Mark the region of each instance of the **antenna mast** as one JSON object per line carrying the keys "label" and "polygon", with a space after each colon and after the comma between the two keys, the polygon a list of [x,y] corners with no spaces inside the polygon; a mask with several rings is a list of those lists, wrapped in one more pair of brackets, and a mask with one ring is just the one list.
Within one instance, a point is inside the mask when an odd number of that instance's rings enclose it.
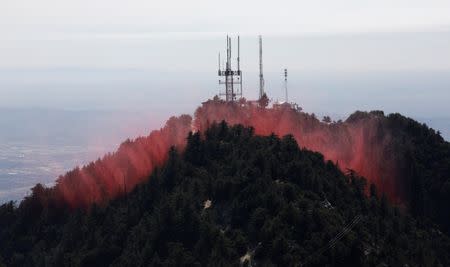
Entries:
{"label": "antenna mast", "polygon": [[263,36],[259,35],[259,69],[260,73],[259,75],[260,81],[259,98],[260,100],[264,94],[264,86],[263,69],[262,51],[262,37]]}
{"label": "antenna mast", "polygon": [[242,73],[240,69],[240,36],[238,36],[238,55],[237,59],[238,75],[239,76],[238,78],[240,90],[240,97],[242,98],[243,93],[242,90]]}
{"label": "antenna mast", "polygon": [[[227,35],[227,48],[225,69],[223,71],[220,67],[220,52],[219,55],[219,65],[218,76],[220,77],[224,76],[224,80],[219,80],[219,84],[225,84],[225,92],[220,94],[221,96],[225,96],[225,100],[228,102],[232,102],[236,100],[236,96],[242,97],[242,73],[240,69],[240,39],[238,35],[238,51],[237,64],[238,70],[236,71],[232,70],[231,57],[232,57],[231,42],[231,38]],[[237,87],[235,91],[235,84]]]}
{"label": "antenna mast", "polygon": [[285,100],[287,104],[288,102],[288,88],[287,77],[288,73],[287,75],[287,69],[284,69],[284,76],[285,80],[284,78],[285,92]]}

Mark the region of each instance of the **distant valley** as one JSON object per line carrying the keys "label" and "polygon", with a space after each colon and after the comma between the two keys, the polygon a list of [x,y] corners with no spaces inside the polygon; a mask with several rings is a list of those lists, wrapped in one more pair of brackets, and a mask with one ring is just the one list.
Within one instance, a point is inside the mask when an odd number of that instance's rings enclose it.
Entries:
{"label": "distant valley", "polygon": [[57,177],[72,169],[76,166],[80,166],[117,149],[118,144],[126,139],[148,134],[147,131],[159,127],[157,118],[149,118],[141,113],[117,111],[73,111],[38,109],[0,109],[1,114],[0,121],[0,204],[10,200],[20,200],[28,193],[30,188],[37,183],[52,185]]}

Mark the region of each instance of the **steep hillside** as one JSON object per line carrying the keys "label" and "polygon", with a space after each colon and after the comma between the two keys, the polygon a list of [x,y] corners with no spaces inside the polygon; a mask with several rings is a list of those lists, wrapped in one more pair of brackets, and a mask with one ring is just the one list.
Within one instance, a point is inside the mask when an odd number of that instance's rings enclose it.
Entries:
{"label": "steep hillside", "polygon": [[[299,148],[293,136],[286,136],[280,139],[274,135],[256,137],[255,130],[241,126],[228,127],[225,122],[218,124],[212,123],[200,133],[190,134],[184,152],[170,149],[168,160],[128,194],[103,205],[74,211],[62,207],[56,208],[46,201],[50,191],[36,185],[32,194],[16,208],[12,203],[0,206],[0,265],[15,266],[184,266],[237,266],[242,263],[254,265],[302,266],[378,266],[384,264],[393,266],[450,266],[450,239],[433,224],[424,220],[419,221],[391,206],[386,198],[353,171],[344,175],[334,163],[324,160],[322,154]],[[424,149],[430,146],[418,144],[417,149]],[[415,174],[421,175],[419,162]],[[412,152],[411,157],[415,158],[421,155]]]}
{"label": "steep hillside", "polygon": [[203,132],[214,121],[219,122],[223,120],[230,124],[240,124],[253,127],[257,135],[269,135],[273,133],[282,136],[291,133],[299,145],[304,148],[322,153],[326,159],[335,162],[343,172],[350,169],[367,178],[369,182],[375,184],[380,192],[385,193],[392,203],[412,210],[413,214],[430,218],[441,225],[450,234],[450,213],[446,207],[450,201],[450,144],[443,139],[439,133],[422,124],[398,114],[391,114],[387,116],[381,111],[363,112],[354,112],[346,121],[330,122],[324,122],[319,120],[312,114],[297,111],[286,106],[277,108],[266,109],[255,106],[243,101],[238,104],[231,104],[216,99],[205,102],[196,110],[194,123],[197,129]]}
{"label": "steep hillside", "polygon": [[415,121],[396,114],[384,115],[382,111],[356,112],[345,121],[333,122],[329,120],[319,121],[313,114],[309,114],[284,106],[276,108],[261,108],[243,100],[237,103],[228,103],[216,99],[204,102],[196,111],[193,119],[188,115],[170,118],[164,127],[146,136],[124,142],[115,153],[109,154],[81,168],[77,168],[58,178],[55,187],[44,189],[46,195],[41,200],[48,205],[59,207],[68,206],[73,209],[80,208],[87,208],[94,203],[102,205],[130,191],[138,184],[147,181],[149,173],[163,164],[167,159],[170,147],[175,146],[182,152],[186,144],[186,136],[191,129],[204,133],[212,123],[224,120],[231,125],[240,124],[253,127],[256,135],[269,135],[275,132],[279,137],[290,133],[301,147],[323,154],[326,160],[331,160],[344,172],[350,169],[367,178],[369,182],[375,184],[379,192],[384,193],[392,203],[410,210],[418,218],[428,218],[440,224],[443,230],[450,234],[450,215],[445,206],[450,200],[450,144],[442,139],[439,133]]}

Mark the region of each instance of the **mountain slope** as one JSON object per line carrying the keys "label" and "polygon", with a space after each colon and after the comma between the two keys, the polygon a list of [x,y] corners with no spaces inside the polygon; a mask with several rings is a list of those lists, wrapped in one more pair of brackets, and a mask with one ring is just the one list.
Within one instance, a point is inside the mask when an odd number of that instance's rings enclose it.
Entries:
{"label": "mountain slope", "polygon": [[326,159],[335,162],[343,171],[350,169],[367,178],[369,182],[375,184],[380,192],[385,193],[391,202],[410,209],[415,216],[428,218],[440,224],[445,231],[450,235],[450,213],[447,206],[450,201],[450,143],[445,141],[440,134],[427,126],[398,114],[392,114],[386,115],[381,111],[362,112],[358,111],[349,116],[345,121],[331,122],[321,122],[314,115],[295,110],[286,105],[276,108],[260,108],[243,101],[238,104],[229,103],[217,99],[204,102],[196,111],[194,125],[201,131],[207,128],[214,121],[219,122],[223,120],[230,124],[240,124],[253,127],[257,135],[267,135],[274,133],[281,136],[291,133],[299,145],[304,148],[322,153]]}
{"label": "mountain slope", "polygon": [[448,206],[450,202],[450,143],[444,140],[439,133],[429,128],[426,124],[421,124],[412,119],[403,117],[399,114],[391,114],[384,119],[385,128],[389,130],[392,136],[395,136],[392,146],[400,159],[399,164],[401,167],[399,174],[399,178],[404,183],[401,185],[408,189],[408,194],[407,198],[410,210],[416,217],[423,217],[428,218],[440,224],[443,229],[449,234],[450,232],[450,210]]}
{"label": "mountain slope", "polygon": [[196,111],[193,119],[188,114],[170,118],[164,127],[145,136],[124,142],[115,153],[109,154],[81,168],[76,168],[58,178],[54,187],[36,189],[44,192],[41,201],[53,207],[89,208],[91,204],[103,205],[112,200],[131,191],[135,186],[148,180],[148,176],[154,169],[162,166],[167,159],[170,147],[175,146],[182,152],[186,144],[186,136],[191,129],[204,133],[212,123],[224,120],[231,125],[240,124],[253,127],[256,135],[268,135],[274,133],[280,136],[291,134],[301,147],[322,153],[325,159],[335,162],[343,172],[350,169],[367,178],[369,182],[375,184],[378,190],[386,195],[390,201],[409,210],[419,219],[429,219],[439,224],[446,233],[450,235],[450,213],[446,207],[450,200],[450,143],[444,141],[439,133],[415,121],[396,114],[385,115],[382,111],[356,112],[345,121],[332,122],[328,120],[321,122],[312,114],[308,114],[292,108],[288,105],[275,106],[274,108],[261,108],[243,100],[231,103],[215,99],[204,102]]}
{"label": "mountain slope", "polygon": [[303,266],[376,266],[383,263],[393,266],[450,266],[450,239],[433,225],[417,221],[389,204],[386,197],[379,197],[374,186],[369,186],[370,195],[366,196],[366,181],[351,171],[346,175],[334,164],[318,153],[299,148],[293,137],[255,136],[252,128],[213,123],[203,134],[189,134],[185,152],[170,151],[168,160],[161,169],[156,169],[146,182],[137,186],[131,193],[102,206],[94,206],[87,210],[70,211],[51,207],[44,202],[46,191],[37,185],[32,193],[17,209],[11,203],[0,207],[0,261],[9,266],[139,266],[183,265],[222,266],[238,265],[243,261],[257,265]]}

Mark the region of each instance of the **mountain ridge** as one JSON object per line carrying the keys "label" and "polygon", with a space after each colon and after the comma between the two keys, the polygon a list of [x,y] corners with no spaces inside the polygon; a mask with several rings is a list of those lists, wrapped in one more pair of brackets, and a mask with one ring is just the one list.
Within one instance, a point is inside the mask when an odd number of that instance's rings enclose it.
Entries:
{"label": "mountain ridge", "polygon": [[269,135],[274,133],[281,137],[290,133],[301,147],[320,152],[324,155],[326,160],[331,160],[344,171],[350,169],[367,178],[372,183],[394,203],[411,209],[414,214],[427,217],[442,225],[447,233],[450,229],[450,216],[445,211],[445,203],[449,203],[450,187],[450,144],[443,139],[439,133],[411,119],[398,114],[391,114],[387,116],[381,111],[364,112],[358,111],[349,116],[345,121],[334,121],[321,122],[312,114],[305,113],[286,106],[278,108],[262,108],[251,104],[244,99],[236,103],[229,103],[216,99],[205,101],[196,111],[194,118],[187,115],[170,118],[164,127],[145,136],[125,141],[116,152],[107,154],[102,158],[85,166],[73,170],[59,177],[54,187],[41,189],[47,191],[47,203],[62,207],[67,205],[72,208],[88,208],[92,203],[103,204],[131,190],[138,184],[146,180],[152,171],[162,165],[167,158],[170,146],[176,145],[181,151],[186,144],[185,136],[192,130],[202,132],[206,131],[211,123],[224,120],[231,125],[240,124],[253,128],[256,135]]}
{"label": "mountain ridge", "polygon": [[339,167],[319,153],[300,148],[291,134],[280,139],[275,135],[257,136],[254,129],[238,125],[230,127],[223,123],[212,123],[206,131],[188,134],[186,146],[182,153],[173,148],[169,150],[168,160],[128,194],[99,206],[94,204],[87,210],[82,209],[67,211],[44,205],[46,191],[39,187],[17,208],[11,203],[0,207],[0,248],[1,262],[10,266],[188,266],[228,266],[247,265],[320,266],[327,264],[338,266],[376,266],[384,264],[398,266],[447,266],[450,262],[450,242],[447,235],[439,231],[438,226],[420,217],[416,219],[389,204],[387,198],[354,171],[343,174]]}

